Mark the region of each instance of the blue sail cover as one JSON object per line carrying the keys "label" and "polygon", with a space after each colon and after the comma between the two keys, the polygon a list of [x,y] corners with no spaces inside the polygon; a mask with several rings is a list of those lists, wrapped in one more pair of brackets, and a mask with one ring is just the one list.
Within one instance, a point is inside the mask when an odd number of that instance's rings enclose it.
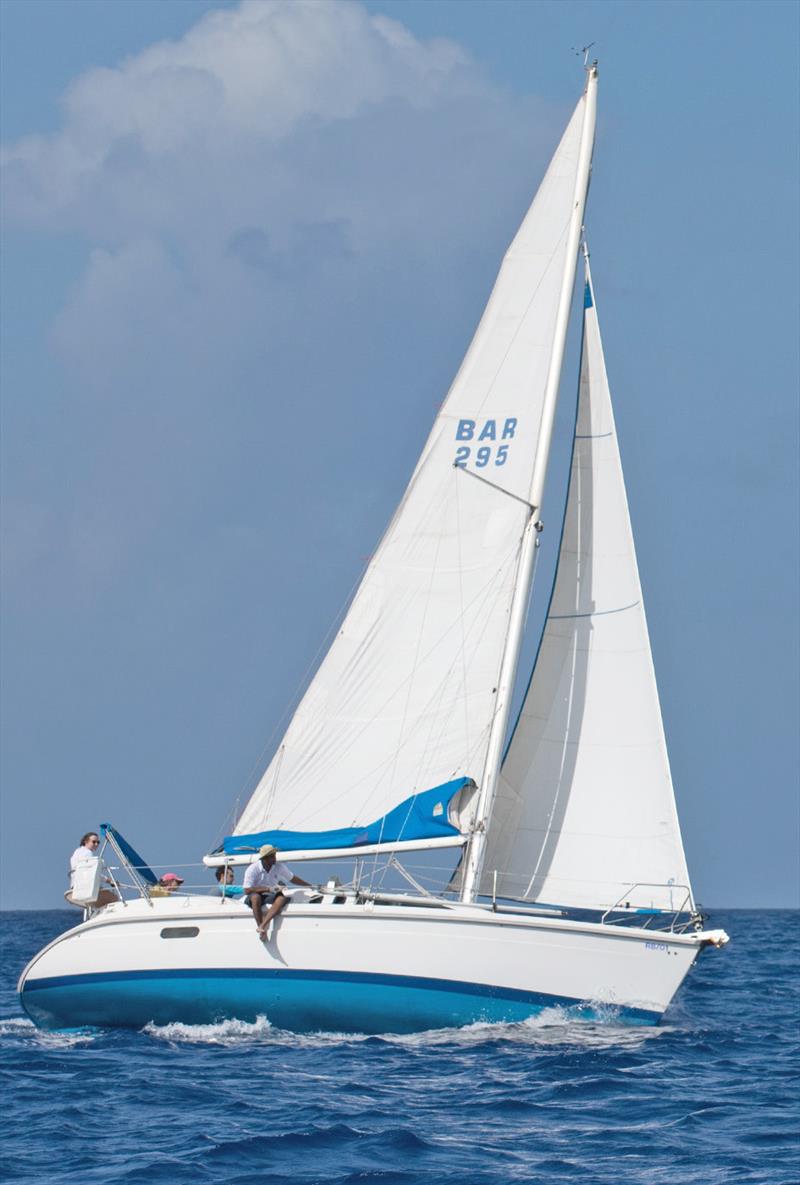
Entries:
{"label": "blue sail cover", "polygon": [[475,785],[471,778],[459,778],[406,799],[381,818],[365,827],[354,827],[314,832],[302,832],[283,830],[265,831],[253,834],[228,836],[224,839],[221,851],[230,856],[252,853],[265,844],[271,844],[283,851],[325,850],[456,836],[462,833],[448,821],[449,805],[453,797],[466,786]]}

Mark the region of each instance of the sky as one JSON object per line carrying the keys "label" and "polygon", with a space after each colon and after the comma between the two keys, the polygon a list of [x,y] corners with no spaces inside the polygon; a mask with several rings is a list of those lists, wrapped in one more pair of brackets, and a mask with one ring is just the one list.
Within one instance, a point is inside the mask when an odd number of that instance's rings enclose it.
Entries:
{"label": "sky", "polygon": [[[110,820],[159,868],[196,863],[219,839],[270,757],[285,714],[399,498],[479,318],[504,253],[584,84],[576,47],[592,41],[600,64],[599,115],[587,231],[676,793],[695,896],[708,907],[786,907],[798,904],[798,249],[797,6],[789,3],[447,2],[49,0],[0,3],[2,159],[2,908],[61,906],[68,856],[85,830]],[[557,522],[565,487],[570,397],[560,409],[544,513]],[[534,591],[530,651],[543,616],[555,531]],[[574,348],[561,386],[574,393]]]}

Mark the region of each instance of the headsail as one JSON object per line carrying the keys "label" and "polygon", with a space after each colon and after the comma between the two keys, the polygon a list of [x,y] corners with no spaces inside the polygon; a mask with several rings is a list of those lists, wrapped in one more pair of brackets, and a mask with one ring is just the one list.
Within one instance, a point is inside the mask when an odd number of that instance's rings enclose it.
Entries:
{"label": "headsail", "polygon": [[[507,253],[476,334],[440,412],[401,503],[377,549],[336,639],[314,678],[268,768],[237,823],[236,835],[270,829],[321,830],[357,825],[364,819],[380,817],[409,796],[461,777],[481,779],[518,563],[554,335],[583,125],[585,94],[580,100],[533,203]],[[497,489],[468,477],[462,467],[488,478]],[[464,826],[470,805],[465,793],[460,820]]]}
{"label": "headsail", "polygon": [[490,893],[496,870],[498,894],[569,906],[607,908],[622,900],[633,907],[686,908],[690,901],[689,880],[679,828],[604,359],[587,260],[584,332],[578,411],[569,491],[554,587],[535,668],[503,767],[487,845],[483,890]]}

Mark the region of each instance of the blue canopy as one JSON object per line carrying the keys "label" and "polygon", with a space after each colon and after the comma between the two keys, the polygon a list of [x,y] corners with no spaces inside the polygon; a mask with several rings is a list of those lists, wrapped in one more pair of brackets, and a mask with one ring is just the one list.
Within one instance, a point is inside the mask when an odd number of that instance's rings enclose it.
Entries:
{"label": "blue canopy", "polygon": [[462,834],[448,821],[448,808],[453,797],[465,787],[476,785],[471,778],[457,779],[408,798],[381,818],[365,827],[354,827],[314,832],[302,832],[283,830],[272,830],[253,834],[228,836],[224,839],[221,850],[231,856],[256,852],[263,844],[271,844],[282,851],[311,850],[325,850],[453,836]]}
{"label": "blue canopy", "polygon": [[107,823],[102,823],[100,832],[112,840],[124,858],[146,883],[154,886],[159,880],[136,850],[131,846],[117,830]]}

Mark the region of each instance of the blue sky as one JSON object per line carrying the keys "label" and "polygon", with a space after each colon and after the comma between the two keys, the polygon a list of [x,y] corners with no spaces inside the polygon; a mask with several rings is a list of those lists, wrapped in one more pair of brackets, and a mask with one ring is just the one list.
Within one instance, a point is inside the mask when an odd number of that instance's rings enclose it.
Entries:
{"label": "blue sky", "polygon": [[[160,866],[197,862],[263,765],[283,713],[398,499],[484,305],[501,255],[528,203],[583,82],[572,46],[594,39],[601,66],[598,134],[588,224],[596,286],[685,845],[698,899],[711,906],[797,905],[797,81],[798,9],[793,4],[459,3],[274,4],[245,4],[3,0],[2,25],[3,252],[3,415],[2,906],[58,906],[67,856],[84,830],[109,818]],[[560,417],[546,509],[556,521],[565,480],[566,406]],[[545,564],[532,618],[548,592]],[[574,390],[574,358],[563,389]]]}

